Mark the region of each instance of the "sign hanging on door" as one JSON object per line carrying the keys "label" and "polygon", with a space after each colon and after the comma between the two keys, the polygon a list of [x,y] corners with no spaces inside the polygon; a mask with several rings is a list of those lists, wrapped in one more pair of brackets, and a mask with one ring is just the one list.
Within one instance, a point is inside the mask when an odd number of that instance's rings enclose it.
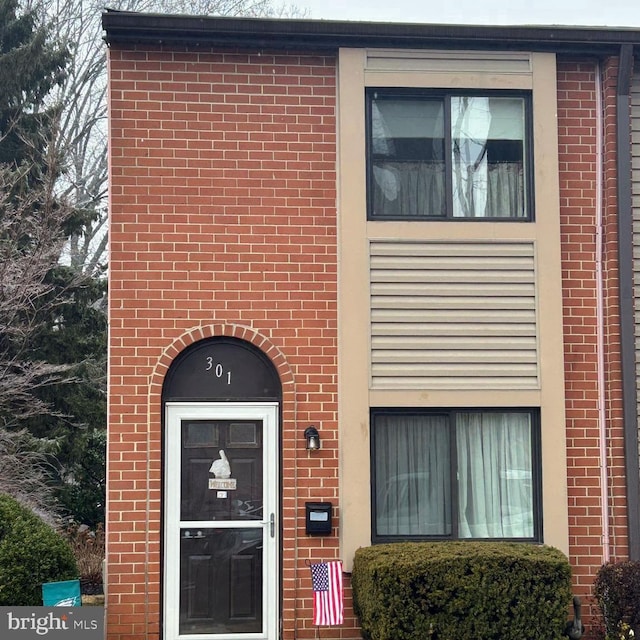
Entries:
{"label": "sign hanging on door", "polygon": [[221,491],[234,490],[236,489],[237,480],[231,477],[231,469],[229,461],[223,449],[219,450],[220,457],[212,462],[209,472],[214,474],[214,478],[209,478],[209,482],[208,485],[209,489]]}
{"label": "sign hanging on door", "polygon": [[223,491],[236,489],[236,479],[221,480],[210,477],[208,487],[213,490],[219,490]]}

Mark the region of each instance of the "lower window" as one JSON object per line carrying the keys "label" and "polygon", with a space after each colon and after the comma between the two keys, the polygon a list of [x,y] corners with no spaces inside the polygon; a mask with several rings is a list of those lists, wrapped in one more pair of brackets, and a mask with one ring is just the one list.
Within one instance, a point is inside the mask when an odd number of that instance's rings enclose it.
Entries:
{"label": "lower window", "polygon": [[455,410],[433,411],[403,410],[372,410],[372,502],[373,542],[402,539],[445,538],[452,539],[503,539],[541,541],[539,435],[537,411],[529,410]]}

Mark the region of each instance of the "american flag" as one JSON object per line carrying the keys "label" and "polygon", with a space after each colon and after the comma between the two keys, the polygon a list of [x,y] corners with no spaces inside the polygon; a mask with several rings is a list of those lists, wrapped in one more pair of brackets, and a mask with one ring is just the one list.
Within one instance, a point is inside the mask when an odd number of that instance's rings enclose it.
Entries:
{"label": "american flag", "polygon": [[342,561],[337,561],[311,564],[311,568],[314,603],[313,625],[326,626],[339,625],[343,623],[343,592]]}

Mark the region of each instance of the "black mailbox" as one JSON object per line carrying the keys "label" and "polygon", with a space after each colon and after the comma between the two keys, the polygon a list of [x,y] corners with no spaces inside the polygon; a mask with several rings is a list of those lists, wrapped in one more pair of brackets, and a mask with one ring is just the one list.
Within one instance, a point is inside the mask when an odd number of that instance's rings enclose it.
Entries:
{"label": "black mailbox", "polygon": [[310,535],[327,535],[331,533],[332,529],[332,502],[305,502],[306,512],[306,533]]}

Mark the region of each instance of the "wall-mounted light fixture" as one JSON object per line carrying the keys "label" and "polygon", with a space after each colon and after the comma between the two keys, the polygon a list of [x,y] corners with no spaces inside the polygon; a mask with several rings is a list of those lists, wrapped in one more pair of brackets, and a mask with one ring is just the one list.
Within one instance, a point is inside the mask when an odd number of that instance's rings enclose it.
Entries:
{"label": "wall-mounted light fixture", "polygon": [[312,425],[306,428],[304,432],[304,436],[306,439],[306,450],[319,450],[321,445],[319,433],[315,426]]}

